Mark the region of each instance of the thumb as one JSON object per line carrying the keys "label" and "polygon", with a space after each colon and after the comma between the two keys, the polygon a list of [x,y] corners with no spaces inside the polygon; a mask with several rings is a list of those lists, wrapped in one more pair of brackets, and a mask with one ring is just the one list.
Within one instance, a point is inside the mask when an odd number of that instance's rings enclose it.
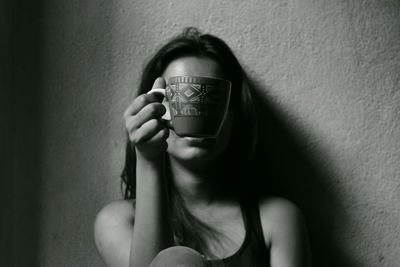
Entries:
{"label": "thumb", "polygon": [[146,93],[149,94],[154,92],[158,99],[158,101],[160,101],[160,103],[165,96],[165,91],[166,83],[163,77],[158,77],[153,84],[152,89]]}
{"label": "thumb", "polygon": [[166,87],[166,83],[164,78],[162,77],[158,77],[155,81],[152,87],[152,89],[159,88],[164,88]]}

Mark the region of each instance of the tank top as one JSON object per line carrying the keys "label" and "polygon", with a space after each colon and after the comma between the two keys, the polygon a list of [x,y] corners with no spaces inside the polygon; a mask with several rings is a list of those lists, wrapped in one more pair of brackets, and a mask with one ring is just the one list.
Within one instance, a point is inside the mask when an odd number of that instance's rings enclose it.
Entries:
{"label": "tank top", "polygon": [[245,238],[239,250],[232,255],[223,259],[211,260],[205,260],[205,267],[212,267],[265,267],[270,266],[270,251],[265,242],[261,223],[258,203],[256,201],[252,202],[242,202],[240,203],[245,229]]}

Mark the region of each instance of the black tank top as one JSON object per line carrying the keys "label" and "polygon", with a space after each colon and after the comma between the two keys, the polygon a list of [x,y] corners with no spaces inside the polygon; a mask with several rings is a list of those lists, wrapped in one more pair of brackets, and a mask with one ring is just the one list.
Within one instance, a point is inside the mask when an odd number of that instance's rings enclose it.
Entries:
{"label": "black tank top", "polygon": [[241,207],[246,233],[242,245],[236,253],[226,258],[214,260],[206,260],[204,264],[208,267],[266,267],[270,266],[270,249],[266,246],[263,234],[259,211],[259,207],[257,202],[251,202],[247,203],[241,202]]}

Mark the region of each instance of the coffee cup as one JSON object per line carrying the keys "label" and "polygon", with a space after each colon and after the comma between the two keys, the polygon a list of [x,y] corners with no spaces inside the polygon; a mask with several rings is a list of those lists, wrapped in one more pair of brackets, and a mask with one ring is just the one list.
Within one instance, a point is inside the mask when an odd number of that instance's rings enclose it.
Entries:
{"label": "coffee cup", "polygon": [[166,89],[160,88],[154,88],[147,93],[160,93],[164,95],[168,103],[170,117],[170,121],[166,121],[166,125],[173,130],[178,136],[187,137],[213,138],[217,136],[220,131],[227,114],[231,91],[231,82],[227,80],[207,77],[191,76],[176,76],[168,79]]}

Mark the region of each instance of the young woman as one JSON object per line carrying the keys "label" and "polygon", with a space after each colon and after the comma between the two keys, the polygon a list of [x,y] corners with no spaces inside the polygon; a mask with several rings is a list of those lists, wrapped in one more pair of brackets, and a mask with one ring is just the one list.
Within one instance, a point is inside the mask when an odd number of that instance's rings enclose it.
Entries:
{"label": "young woman", "polygon": [[[307,237],[302,216],[294,204],[285,199],[269,196],[258,196],[251,193],[251,165],[257,143],[257,123],[254,99],[245,72],[228,46],[220,39],[212,35],[204,34],[193,28],[188,28],[161,48],[150,61],[144,70],[137,96],[123,114],[128,135],[125,166],[122,177],[126,187],[124,200],[111,203],[100,211],[95,222],[95,239],[97,248],[108,267],[187,266],[252,266],[292,267],[309,266],[310,261]],[[231,97],[227,115],[219,135],[212,139],[181,137],[165,127],[161,118],[166,112],[163,96],[155,93],[147,94],[152,88],[164,88],[169,77],[185,75],[227,79],[232,83]]]}

